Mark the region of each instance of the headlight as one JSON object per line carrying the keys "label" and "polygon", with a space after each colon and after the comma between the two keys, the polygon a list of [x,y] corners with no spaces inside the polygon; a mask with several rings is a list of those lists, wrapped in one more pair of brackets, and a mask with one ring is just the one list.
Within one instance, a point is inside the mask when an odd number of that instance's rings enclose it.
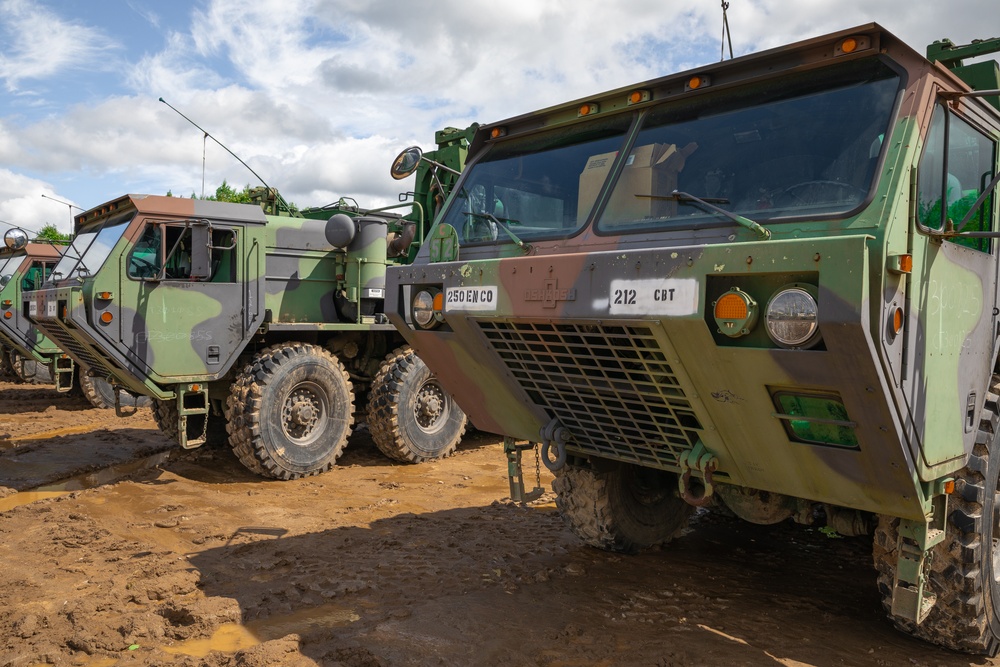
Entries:
{"label": "headlight", "polygon": [[805,289],[796,286],[781,290],[772,297],[766,308],[765,321],[767,331],[772,340],[780,346],[789,348],[808,347],[819,340],[818,321],[818,308],[815,298]]}
{"label": "headlight", "polygon": [[427,290],[421,290],[414,295],[412,302],[412,318],[415,324],[423,329],[431,329],[437,326],[439,322],[434,309],[434,294]]}

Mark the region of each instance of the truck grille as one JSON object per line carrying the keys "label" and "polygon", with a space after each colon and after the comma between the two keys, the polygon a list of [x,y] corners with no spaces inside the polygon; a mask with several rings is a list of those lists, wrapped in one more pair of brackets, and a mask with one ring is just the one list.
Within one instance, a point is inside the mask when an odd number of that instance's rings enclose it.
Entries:
{"label": "truck grille", "polygon": [[46,329],[46,333],[58,346],[62,351],[68,354],[86,367],[98,372],[104,368],[104,366],[97,357],[92,354],[87,347],[81,344],[67,332],[63,330],[58,322],[52,321]]}
{"label": "truck grille", "polygon": [[604,323],[547,323],[479,320],[478,324],[494,350],[534,403],[545,409],[573,434],[571,451],[676,470],[680,454],[698,442],[701,426],[676,373],[667,360],[651,328],[639,325],[611,325]]}

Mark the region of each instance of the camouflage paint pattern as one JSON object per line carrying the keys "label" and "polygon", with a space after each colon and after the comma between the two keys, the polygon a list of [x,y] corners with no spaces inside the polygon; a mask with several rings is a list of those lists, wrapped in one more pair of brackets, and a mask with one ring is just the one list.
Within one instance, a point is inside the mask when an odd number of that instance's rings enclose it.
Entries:
{"label": "camouflage paint pattern", "polygon": [[[412,265],[388,269],[386,313],[478,428],[534,442],[553,417],[570,431],[569,454],[616,459],[680,472],[680,457],[700,442],[720,460],[716,480],[846,507],[922,520],[928,512],[934,482],[961,468],[973,446],[996,355],[997,251],[980,252],[916,229],[916,169],[921,160],[938,90],[966,90],[967,86],[943,67],[936,67],[877,25],[869,25],[651,81],[482,127],[471,146],[468,166],[454,192],[472,189],[478,165],[513,141],[531,142],[551,128],[566,137],[609,126],[617,115],[646,116],[741,95],[746,99],[781,88],[782,81],[822,75],[826,67],[862,67],[874,59],[899,75],[889,123],[878,132],[877,162],[865,197],[842,214],[765,220],[769,240],[732,221],[616,233],[597,225],[628,152],[621,148],[589,214],[569,234],[531,237],[524,226],[508,226],[528,242],[521,248],[501,231],[494,242],[463,242],[458,260],[433,262],[424,247]],[[808,349],[783,349],[764,333],[764,308],[773,294],[788,285],[806,285],[816,299],[821,342]],[[814,444],[789,436],[776,401],[784,393],[839,398],[854,445]],[[732,338],[721,333],[713,314],[714,302],[737,286],[759,304],[760,316],[748,335]],[[950,108],[995,144],[1000,137],[1000,117],[990,106],[968,97]],[[423,330],[413,324],[408,297],[421,289],[443,292],[445,302],[438,329]],[[456,218],[446,208],[431,229]],[[995,228],[997,196],[987,201]],[[900,269],[901,256],[912,258],[912,269]],[[631,290],[635,303],[614,303]],[[845,38],[853,38],[858,49],[844,51]],[[634,125],[622,138],[635,141]],[[563,167],[580,174],[579,163]]]}
{"label": "camouflage paint pattern", "polygon": [[47,265],[50,269],[60,257],[60,247],[45,243],[29,243],[24,249],[16,251],[0,247],[0,274],[9,278],[8,282],[0,287],[0,344],[15,351],[25,358],[49,365],[55,356],[62,353],[56,344],[42,333],[32,321],[25,316],[22,307],[22,294],[26,280],[41,283],[40,276]]}
{"label": "camouflage paint pattern", "polygon": [[[279,341],[308,338],[329,346],[360,380],[373,374],[384,355],[404,341],[382,313],[386,264],[407,261],[409,247],[402,243],[393,257],[387,257],[387,236],[403,236],[406,224],[422,225],[423,215],[415,214],[408,220],[393,212],[363,210],[344,202],[294,215],[265,215],[262,206],[277,210],[272,192],[260,206],[147,195],[128,195],[81,214],[76,220],[77,238],[97,235],[95,245],[113,244],[97,265],[75,275],[58,275],[44,288],[23,297],[31,317],[80,363],[98,369],[132,392],[162,399],[173,399],[178,384],[207,383],[214,398],[224,398],[243,354]],[[438,133],[439,143],[455,155],[427,154],[451,164],[466,152],[468,131],[447,130]],[[209,275],[197,277],[195,251],[199,242],[175,239],[194,238],[195,229],[206,230],[212,246]],[[429,166],[420,164],[417,181],[428,191],[415,193],[428,206],[439,206],[447,189],[429,188]],[[349,243],[343,236],[343,215],[355,226]],[[92,253],[83,241],[75,252],[88,260]]]}

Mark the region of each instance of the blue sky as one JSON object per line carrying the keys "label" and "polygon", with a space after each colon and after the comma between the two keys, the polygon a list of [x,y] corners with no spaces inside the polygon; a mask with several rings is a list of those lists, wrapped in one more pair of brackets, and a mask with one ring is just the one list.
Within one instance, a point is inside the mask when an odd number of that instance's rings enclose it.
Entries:
{"label": "blue sky", "polygon": [[[69,207],[45,198],[49,196],[86,209],[126,193],[201,194],[203,135],[157,100],[161,96],[223,142],[288,199],[302,206],[321,205],[348,195],[365,207],[392,203],[406,186],[388,177],[388,167],[399,150],[414,143],[431,149],[434,130],[496,120],[720,59],[722,13],[718,0],[504,0],[47,0],[0,0],[0,219],[36,230],[48,222],[69,231]],[[730,0],[729,21],[737,55],[873,21],[879,22],[920,51],[932,40],[946,36],[959,43],[1000,35],[995,0],[955,0],[949,5],[909,0]],[[210,193],[224,179],[239,187],[257,180],[210,140],[205,150],[205,189]]]}

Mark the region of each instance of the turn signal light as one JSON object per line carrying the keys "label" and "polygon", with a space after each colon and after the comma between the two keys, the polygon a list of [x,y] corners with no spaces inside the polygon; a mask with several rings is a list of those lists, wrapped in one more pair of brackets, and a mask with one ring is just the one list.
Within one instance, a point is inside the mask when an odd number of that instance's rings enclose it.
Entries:
{"label": "turn signal light", "polygon": [[6,311],[3,313],[4,319],[11,319],[12,317],[12,311],[8,311],[10,310]]}
{"label": "turn signal light", "polygon": [[949,480],[944,483],[943,489],[945,494],[950,495],[955,492],[955,480]]}
{"label": "turn signal light", "polygon": [[737,338],[749,334],[756,324],[758,313],[757,303],[750,295],[738,288],[734,287],[719,298],[714,304],[714,317],[720,332],[732,338]]}
{"label": "turn signal light", "polygon": [[97,296],[99,299],[106,300],[113,300],[113,294],[109,291],[98,292]]}
{"label": "turn signal light", "polygon": [[105,325],[109,324],[113,321],[114,317],[112,313],[108,311],[103,311],[100,316],[100,321]]}

